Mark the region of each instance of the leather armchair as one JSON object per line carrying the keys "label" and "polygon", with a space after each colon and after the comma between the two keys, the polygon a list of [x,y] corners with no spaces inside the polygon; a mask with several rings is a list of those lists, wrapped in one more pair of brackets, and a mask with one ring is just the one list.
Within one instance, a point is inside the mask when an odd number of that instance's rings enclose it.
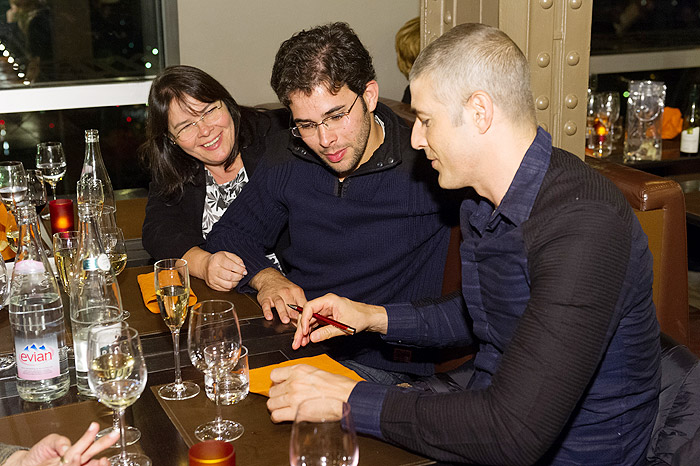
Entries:
{"label": "leather armchair", "polygon": [[613,182],[622,192],[635,211],[640,222],[649,239],[649,247],[654,258],[653,270],[654,274],[653,293],[657,316],[661,331],[683,345],[688,345],[688,274],[685,199],[681,187],[677,182],[602,159],[587,157],[585,162]]}

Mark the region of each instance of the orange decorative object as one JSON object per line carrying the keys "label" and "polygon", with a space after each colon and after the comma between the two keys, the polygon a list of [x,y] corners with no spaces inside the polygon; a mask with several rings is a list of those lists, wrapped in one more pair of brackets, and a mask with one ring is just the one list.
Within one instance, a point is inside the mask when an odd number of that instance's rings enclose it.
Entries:
{"label": "orange decorative object", "polygon": [[662,120],[662,139],[672,139],[679,135],[682,130],[683,118],[680,110],[672,107],[665,107]]}
{"label": "orange decorative object", "polygon": [[7,241],[6,232],[9,227],[16,229],[18,228],[14,217],[6,208],[4,204],[0,203],[0,251],[4,260],[9,260],[15,258],[15,252],[9,247],[9,243]]}

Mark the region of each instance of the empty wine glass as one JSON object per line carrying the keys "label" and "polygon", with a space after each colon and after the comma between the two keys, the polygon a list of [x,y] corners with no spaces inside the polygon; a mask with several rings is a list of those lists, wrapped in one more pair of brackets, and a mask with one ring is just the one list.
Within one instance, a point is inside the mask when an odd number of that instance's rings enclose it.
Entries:
{"label": "empty wine glass", "polygon": [[303,402],[298,406],[290,437],[289,457],[291,466],[356,466],[359,460],[359,451],[356,434],[349,404],[341,400],[321,397],[322,398],[312,398]]}
{"label": "empty wine glass", "polygon": [[199,386],[192,382],[183,382],[180,367],[180,330],[187,316],[190,288],[190,282],[187,261],[180,259],[164,259],[154,263],[154,284],[158,303],[161,315],[172,334],[174,350],[175,372],[175,381],[160,388],[158,392],[161,398],[169,400],[182,400],[192,398],[200,392]]}
{"label": "empty wine glass", "polygon": [[241,339],[239,323],[233,303],[222,300],[208,300],[197,303],[192,307],[189,326],[188,339],[188,350],[193,366],[213,377],[216,409],[216,416],[214,420],[198,426],[195,431],[195,436],[199,441],[214,440],[232,441],[242,436],[245,427],[234,421],[222,419],[221,410],[219,385],[222,373],[229,371],[235,366],[240,356],[241,348]]}
{"label": "empty wine glass", "polygon": [[124,413],[126,408],[132,404],[141,396],[147,381],[147,371],[140,339],[137,331],[122,321],[111,321],[91,325],[88,332],[88,381],[99,402],[113,409],[119,417],[120,439],[121,453],[110,458],[111,465],[130,466],[150,466],[151,462],[148,456],[126,452],[126,441],[124,429]]}
{"label": "empty wine glass", "polygon": [[[9,290],[10,278],[8,275],[6,265],[1,255],[0,256],[0,308],[5,308],[9,297]],[[11,355],[4,355],[0,356],[0,371],[3,371],[12,368],[15,364],[14,356],[10,354]]]}
{"label": "empty wine glass", "polygon": [[66,159],[61,142],[44,142],[37,144],[36,164],[37,168],[41,170],[46,181],[50,185],[52,192],[52,199],[56,199],[56,185],[62,179],[66,172]]}
{"label": "empty wine glass", "polygon": [[[22,163],[18,161],[5,161],[0,163],[0,198],[9,212],[14,216],[16,207],[26,203],[27,183],[26,175]],[[6,234],[7,240],[12,250],[16,253],[19,240],[19,229],[15,222],[11,222],[6,229]]]}
{"label": "empty wine glass", "polygon": [[16,206],[21,205],[26,202],[27,185],[26,174],[22,163],[17,161],[4,161],[0,163],[0,197],[8,210],[14,214]]}

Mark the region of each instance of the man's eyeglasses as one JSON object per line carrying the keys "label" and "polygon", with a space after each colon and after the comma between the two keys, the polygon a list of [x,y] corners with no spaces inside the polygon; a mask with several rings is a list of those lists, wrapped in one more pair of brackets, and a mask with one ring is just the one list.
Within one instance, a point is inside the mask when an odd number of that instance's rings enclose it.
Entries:
{"label": "man's eyeglasses", "polygon": [[208,125],[215,123],[223,114],[222,108],[223,104],[220,100],[217,105],[206,111],[195,121],[186,125],[175,134],[174,139],[176,141],[186,142],[193,139],[197,135],[199,130],[198,125],[201,121]]}
{"label": "man's eyeglasses", "polygon": [[302,138],[314,136],[319,126],[323,125],[327,131],[334,131],[343,129],[349,118],[351,112],[360,95],[358,94],[353,102],[346,112],[335,114],[327,117],[319,123],[311,122],[298,123],[297,125],[290,128],[293,136]]}

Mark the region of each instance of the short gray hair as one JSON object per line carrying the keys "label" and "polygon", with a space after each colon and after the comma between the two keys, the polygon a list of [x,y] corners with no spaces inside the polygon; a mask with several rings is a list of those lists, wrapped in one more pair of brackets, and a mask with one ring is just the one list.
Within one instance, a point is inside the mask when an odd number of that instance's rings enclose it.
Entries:
{"label": "short gray hair", "polygon": [[424,75],[431,77],[435,97],[445,105],[452,106],[453,120],[454,125],[461,124],[461,108],[475,91],[485,91],[512,122],[519,125],[536,125],[536,118],[530,82],[530,74],[528,61],[516,44],[502,31],[493,27],[477,23],[464,23],[456,26],[431,43],[420,54],[414,64],[409,77],[411,82]]}

